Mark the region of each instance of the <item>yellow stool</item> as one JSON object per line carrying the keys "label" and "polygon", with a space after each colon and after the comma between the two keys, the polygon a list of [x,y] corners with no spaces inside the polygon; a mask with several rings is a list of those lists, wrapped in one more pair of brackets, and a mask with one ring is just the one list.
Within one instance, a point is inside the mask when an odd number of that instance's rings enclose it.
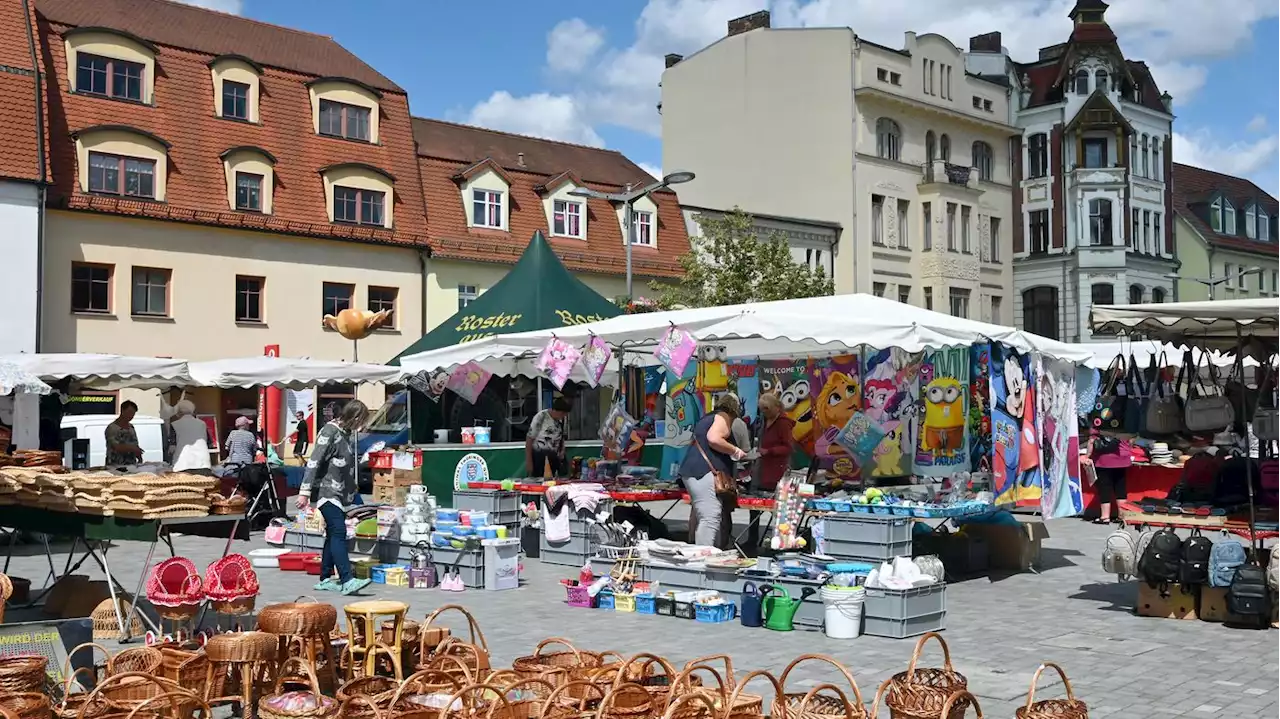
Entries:
{"label": "yellow stool", "polygon": [[[387,656],[393,668],[396,680],[400,682],[404,678],[401,658],[403,654],[402,642],[404,625],[409,605],[401,602],[380,600],[371,600],[345,605],[344,610],[347,620],[348,639],[346,649],[349,661],[349,679],[357,677],[356,668],[359,662],[363,662],[363,676],[374,676],[376,669],[376,661],[379,654]],[[391,642],[382,641],[380,629],[383,617],[391,620]]]}

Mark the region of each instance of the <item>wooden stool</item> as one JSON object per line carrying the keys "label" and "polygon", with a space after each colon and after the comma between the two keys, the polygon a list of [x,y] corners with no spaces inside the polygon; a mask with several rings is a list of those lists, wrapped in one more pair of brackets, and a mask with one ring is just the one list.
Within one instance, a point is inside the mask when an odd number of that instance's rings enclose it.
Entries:
{"label": "wooden stool", "polygon": [[[210,638],[205,645],[205,653],[207,657],[206,680],[202,698],[210,705],[217,703],[239,703],[246,717],[256,708],[256,692],[269,687],[278,659],[277,637],[266,632],[248,632],[219,634]],[[221,681],[215,681],[215,676],[221,677],[227,675],[234,681],[228,682],[225,687]],[[239,694],[220,694],[234,686],[239,690]]]}
{"label": "wooden stool", "polygon": [[[344,610],[347,619],[348,637],[345,651],[348,656],[350,666],[348,679],[355,678],[357,662],[363,662],[363,676],[375,675],[377,655],[385,655],[390,659],[397,682],[404,678],[401,659],[403,655],[402,641],[404,624],[409,605],[401,602],[381,600],[371,600],[345,605]],[[381,618],[389,618],[392,623],[390,631],[392,642],[382,641]]]}

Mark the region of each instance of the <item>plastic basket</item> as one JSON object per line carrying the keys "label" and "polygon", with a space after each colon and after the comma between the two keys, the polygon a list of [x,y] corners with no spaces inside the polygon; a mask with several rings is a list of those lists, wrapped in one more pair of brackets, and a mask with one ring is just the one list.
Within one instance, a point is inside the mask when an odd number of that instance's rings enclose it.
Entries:
{"label": "plastic basket", "polygon": [[611,592],[606,590],[598,593],[596,597],[596,605],[599,609],[610,610],[615,609],[615,595]]}
{"label": "plastic basket", "polygon": [[842,512],[849,512],[853,511],[853,503],[848,501],[837,500],[829,501],[833,511]]}
{"label": "plastic basket", "polygon": [[871,505],[872,514],[883,515],[892,515],[892,509],[889,505],[879,504],[877,505]]}
{"label": "plastic basket", "polygon": [[595,608],[596,604],[596,598],[590,596],[587,585],[575,585],[566,587],[567,598],[566,603],[570,606],[585,608]]}
{"label": "plastic basket", "polygon": [[675,600],[669,597],[657,597],[655,600],[655,614],[665,616],[675,616]]}
{"label": "plastic basket", "polygon": [[696,614],[695,605],[691,602],[674,601],[674,611],[673,616],[684,619],[696,619]]}
{"label": "plastic basket", "polygon": [[852,512],[860,514],[868,514],[872,513],[872,506],[867,504],[858,503],[854,503],[852,506]]}
{"label": "plastic basket", "polygon": [[809,501],[810,508],[819,511],[830,511],[833,509],[831,501],[814,499]]}
{"label": "plastic basket", "polygon": [[657,613],[655,597],[650,594],[639,594],[634,596],[635,606],[635,611],[640,614],[645,614],[652,615]]}
{"label": "plastic basket", "polygon": [[636,596],[631,594],[614,594],[614,609],[618,612],[635,612],[637,608]]}
{"label": "plastic basket", "polygon": [[699,622],[710,623],[719,623],[732,621],[736,616],[736,606],[732,602],[718,605],[694,604],[695,614],[695,620]]}

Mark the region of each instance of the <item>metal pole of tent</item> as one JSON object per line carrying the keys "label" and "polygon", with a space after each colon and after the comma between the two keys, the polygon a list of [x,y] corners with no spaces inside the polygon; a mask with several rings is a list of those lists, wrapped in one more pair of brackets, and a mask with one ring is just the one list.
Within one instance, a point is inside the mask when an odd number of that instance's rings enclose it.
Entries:
{"label": "metal pole of tent", "polygon": [[1257,538],[1255,498],[1253,488],[1254,461],[1250,452],[1253,416],[1249,411],[1247,396],[1247,380],[1244,373],[1244,364],[1243,355],[1244,347],[1240,325],[1236,323],[1237,345],[1236,359],[1240,380],[1239,384],[1242,413],[1248,415],[1245,419],[1245,456],[1247,460],[1246,465],[1246,480],[1248,489],[1249,511],[1250,551],[1256,555],[1260,552],[1261,544]]}

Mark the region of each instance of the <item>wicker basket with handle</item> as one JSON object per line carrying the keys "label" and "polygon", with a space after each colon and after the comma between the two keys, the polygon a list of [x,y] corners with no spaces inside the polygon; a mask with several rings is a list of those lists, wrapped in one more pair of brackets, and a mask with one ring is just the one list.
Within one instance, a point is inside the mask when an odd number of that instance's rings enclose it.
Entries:
{"label": "wicker basket with handle", "polygon": [[[532,655],[516,658],[512,664],[512,669],[522,678],[530,678],[539,676],[550,670],[567,670],[570,679],[584,679],[588,673],[600,668],[603,664],[601,655],[588,652],[580,652],[568,639],[553,637],[544,640],[538,644]],[[550,645],[560,645],[564,649],[557,651],[543,651]]]}
{"label": "wicker basket with handle", "polygon": [[697,691],[680,696],[668,704],[661,715],[661,719],[716,719],[720,714],[720,710],[715,704],[713,695],[702,691]]}
{"label": "wicker basket with handle", "polygon": [[[171,692],[182,690],[177,685],[154,675],[141,672],[122,672],[110,675],[96,686],[82,702],[76,715],[78,719],[125,719],[130,711],[152,698]],[[137,699],[116,699],[114,690],[119,686],[129,687],[129,693],[151,694]],[[150,691],[140,691],[135,685],[148,685]]]}
{"label": "wicker basket with handle", "polygon": [[[118,714],[124,719],[165,719],[183,717],[192,717],[198,708],[200,719],[212,719],[211,709],[208,704],[193,692],[184,690],[172,690],[146,700],[125,714]],[[118,715],[114,713],[103,719],[115,719]],[[168,702],[168,712],[162,704]]]}
{"label": "wicker basket with handle", "polygon": [[336,628],[338,617],[337,609],[332,605],[319,602],[312,597],[298,597],[294,602],[274,604],[264,607],[258,612],[257,627],[260,631],[286,636],[327,636]]}
{"label": "wicker basket with handle", "polygon": [[[388,707],[391,699],[400,685],[394,678],[379,676],[368,676],[354,679],[341,686],[336,693],[335,698],[342,703],[341,716],[345,719],[365,719],[379,716],[378,707]],[[357,702],[352,702],[353,699],[361,699]]]}
{"label": "wicker basket with handle", "polygon": [[6,693],[39,692],[43,688],[46,678],[47,659],[43,656],[25,655],[18,655],[6,657],[0,657],[0,696]]}
{"label": "wicker basket with handle", "polygon": [[[300,658],[294,657],[287,660],[281,665],[274,692],[259,699],[258,713],[259,719],[325,719],[338,716],[339,706],[337,701],[320,693],[318,679],[309,664]],[[305,681],[298,675],[290,675],[289,670],[296,667],[302,669]],[[285,689],[289,684],[300,688],[291,690]]]}
{"label": "wicker basket with handle", "polygon": [[443,705],[445,709],[440,713],[440,719],[475,719],[482,716],[486,719],[517,719],[515,714],[501,687],[488,684],[474,684],[458,690],[447,699]]}
{"label": "wicker basket with handle", "polygon": [[51,712],[51,703],[49,695],[43,692],[20,692],[0,695],[0,705],[11,711],[19,719],[49,719]]}
{"label": "wicker basket with handle", "polygon": [[354,719],[360,717],[371,719],[382,719],[383,714],[378,705],[370,696],[361,694],[349,695],[344,699],[340,699],[341,703],[338,714],[342,719]]}
{"label": "wicker basket with handle", "polygon": [[[764,696],[738,692],[732,660],[728,655],[720,654],[702,657],[692,660],[685,665],[685,671],[700,667],[714,668],[717,663],[722,663],[724,668],[723,673],[713,671],[712,675],[721,681],[724,703],[718,705],[723,709],[725,705],[734,707],[729,713],[729,719],[745,719],[762,715]],[[732,697],[734,703],[728,703]]]}
{"label": "wicker basket with handle", "polygon": [[563,682],[542,703],[540,713],[541,719],[590,719],[596,717],[606,695],[606,690],[600,684],[580,680]]}
{"label": "wicker basket with handle", "polygon": [[441,712],[425,701],[430,697],[442,697],[454,694],[467,684],[457,681],[453,675],[440,670],[426,669],[417,672],[405,679],[387,704],[391,713],[399,719],[435,719]]}
{"label": "wicker basket with handle", "polygon": [[[1039,666],[1032,678],[1026,705],[1017,709],[1014,715],[1019,719],[1088,719],[1088,708],[1085,702],[1075,698],[1071,683],[1062,668],[1055,663],[1047,662]],[[1051,699],[1036,701],[1035,696],[1038,682],[1041,674],[1047,668],[1053,668],[1061,677],[1066,693],[1066,699]]]}
{"label": "wicker basket with handle", "polygon": [[491,684],[501,687],[502,693],[507,699],[513,713],[513,719],[543,719],[542,714],[543,705],[546,699],[554,693],[555,687],[545,679],[538,677],[519,679],[513,682],[501,683],[493,681],[491,676]]}
{"label": "wicker basket with handle", "polygon": [[648,719],[658,716],[659,703],[644,686],[632,682],[620,683],[615,682],[602,700],[597,714],[600,719]]}
{"label": "wicker basket with handle", "polygon": [[[928,632],[919,639],[914,649],[907,671],[896,674],[884,683],[877,692],[876,706],[882,695],[893,719],[962,719],[967,706],[963,697],[951,703],[949,714],[942,714],[942,708],[955,693],[967,689],[967,679],[953,669],[947,642],[938,633]],[[944,657],[943,668],[917,668],[923,646],[930,639],[936,640],[941,646]]]}
{"label": "wicker basket with handle", "polygon": [[[625,683],[637,684],[645,688],[650,695],[653,705],[652,709],[655,716],[659,715],[672,691],[673,683],[678,673],[666,659],[650,653],[638,653],[629,659],[613,676],[613,687],[615,688]],[[686,679],[690,687],[699,686],[701,679],[691,675]],[[638,676],[631,671],[639,666]],[[654,671],[660,667],[661,673]]]}
{"label": "wicker basket with handle", "polygon": [[784,692],[782,685],[770,672],[762,670],[755,670],[747,674],[737,683],[731,694],[727,704],[731,708],[724,719],[765,719],[763,696],[749,693],[744,691],[747,686],[754,678],[764,678],[773,686],[773,696],[782,696]]}
{"label": "wicker basket with handle", "polygon": [[[160,675],[164,657],[159,650],[152,647],[136,647],[119,652],[108,660],[107,667],[107,677],[124,674],[141,674],[155,677]],[[129,680],[113,683],[105,695],[111,702],[129,702],[145,700],[161,693],[162,686],[135,677]]]}
{"label": "wicker basket with handle", "polygon": [[[852,675],[845,666],[829,656],[814,654],[808,654],[799,656],[789,664],[779,678],[779,684],[784,691],[774,697],[771,716],[789,719],[863,719],[867,715],[860,692]],[[786,691],[788,678],[795,668],[806,661],[817,661],[827,663],[839,671],[851,688],[856,702],[850,702],[822,694],[809,697],[807,693]]]}
{"label": "wicker basket with handle", "polygon": [[134,612],[132,603],[123,597],[115,600],[108,598],[99,603],[91,613],[93,639],[98,640],[118,640],[120,635],[119,612],[123,611],[126,618],[126,627],[130,638],[141,637],[144,633],[142,622]]}
{"label": "wicker basket with handle", "polygon": [[[964,707],[972,706],[977,719],[983,719],[981,707],[976,696],[965,690],[961,690],[954,693],[944,704],[942,711],[944,716],[952,716],[951,712],[954,707],[963,704]],[[959,717],[963,717],[962,713]]]}
{"label": "wicker basket with handle", "polygon": [[[422,639],[425,643],[432,632],[425,631],[432,626],[442,614],[450,611],[459,612],[466,618],[470,637],[466,643],[477,648],[477,669],[482,676],[487,676],[491,668],[489,657],[489,649],[483,633],[473,615],[463,606],[456,604],[447,604],[441,606],[428,615],[422,627]],[[423,661],[426,657],[425,647],[424,646]],[[444,644],[439,649],[445,649]]]}
{"label": "wicker basket with handle", "polygon": [[[84,686],[94,686],[106,676],[106,666],[111,657],[110,651],[96,643],[88,642],[76,646],[69,651],[63,667],[64,682],[61,702],[51,707],[52,713],[60,719],[70,719],[76,715],[80,706],[88,696],[88,692],[83,690]],[[72,671],[73,657],[81,651],[88,651],[90,655],[90,666]],[[87,676],[88,681],[78,685],[82,690],[78,692],[73,692],[73,686],[77,685],[77,677],[82,675]],[[94,649],[104,656],[103,665],[97,665],[93,660]]]}

